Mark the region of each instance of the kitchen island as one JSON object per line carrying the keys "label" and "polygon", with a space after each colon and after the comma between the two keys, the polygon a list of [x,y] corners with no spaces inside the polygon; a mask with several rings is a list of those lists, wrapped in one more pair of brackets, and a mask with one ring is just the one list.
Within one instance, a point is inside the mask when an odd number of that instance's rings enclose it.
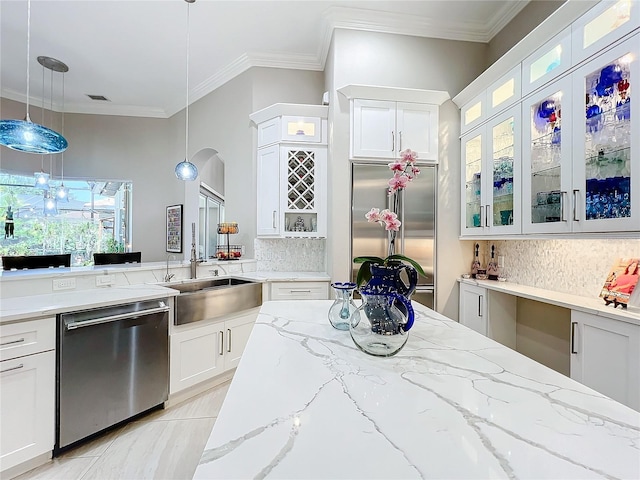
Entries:
{"label": "kitchen island", "polygon": [[403,478],[640,478],[640,414],[494,341],[416,303],[416,321],[405,348],[392,358],[371,357],[358,350],[347,332],[334,330],[326,320],[331,301],[281,301],[264,303],[246,349],[193,478],[368,478],[396,479]]}

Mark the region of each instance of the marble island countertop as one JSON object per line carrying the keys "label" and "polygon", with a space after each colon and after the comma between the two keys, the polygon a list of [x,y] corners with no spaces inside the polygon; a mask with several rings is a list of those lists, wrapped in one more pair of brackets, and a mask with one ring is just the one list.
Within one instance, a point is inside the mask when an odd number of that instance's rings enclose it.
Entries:
{"label": "marble island countertop", "polygon": [[485,478],[640,478],[640,413],[604,396],[508,348],[414,302],[417,318],[406,347],[392,358],[371,357],[358,350],[347,332],[332,329],[326,317],[332,301],[281,301],[264,303],[226,398],[193,478],[322,478],[326,479]]}

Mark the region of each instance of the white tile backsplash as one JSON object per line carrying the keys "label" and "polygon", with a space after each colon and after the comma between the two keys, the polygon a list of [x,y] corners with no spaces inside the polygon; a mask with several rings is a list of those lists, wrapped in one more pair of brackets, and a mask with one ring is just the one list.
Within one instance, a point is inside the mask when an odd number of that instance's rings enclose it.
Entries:
{"label": "white tile backsplash", "polygon": [[497,254],[504,256],[504,268],[508,281],[531,286],[589,297],[597,297],[608,273],[616,258],[621,257],[640,257],[640,239],[597,240],[593,239],[552,239],[548,240],[524,240],[490,241],[483,242],[484,260],[483,264],[485,268],[490,257],[491,245],[495,245]]}
{"label": "white tile backsplash", "polygon": [[326,271],[325,239],[285,238],[283,239],[256,239],[254,242],[256,265],[258,271],[276,271],[305,272],[309,271],[320,272]]}

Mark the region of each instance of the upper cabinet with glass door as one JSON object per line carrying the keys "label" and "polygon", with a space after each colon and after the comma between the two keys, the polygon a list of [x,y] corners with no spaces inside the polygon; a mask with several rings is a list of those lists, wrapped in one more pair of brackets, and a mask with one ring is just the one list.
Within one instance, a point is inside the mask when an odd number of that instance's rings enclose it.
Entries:
{"label": "upper cabinet with glass door", "polygon": [[495,117],[486,124],[462,137],[463,179],[461,200],[464,210],[462,218],[461,235],[474,237],[491,235],[514,234],[520,233],[521,222],[520,213],[520,202],[521,196],[519,180],[520,176],[520,106],[517,105]]}
{"label": "upper cabinet with glass door", "polygon": [[572,24],[572,62],[576,64],[591,57],[614,42],[640,27],[640,3],[636,0],[603,0]]}
{"label": "upper cabinet with glass door", "polygon": [[522,182],[523,190],[523,233],[557,233],[568,232],[572,229],[569,219],[572,166],[571,152],[571,82],[568,76],[545,87],[523,102]]}
{"label": "upper cabinet with glass door", "polygon": [[640,226],[640,141],[638,121],[640,102],[635,91],[640,80],[639,56],[640,52],[640,33],[612,48],[576,70],[572,76],[575,102],[573,112],[574,121],[573,134],[573,206],[572,219],[573,231],[594,232],[619,231],[639,231]]}
{"label": "upper cabinet with glass door", "polygon": [[523,97],[536,90],[555,78],[559,76],[571,67],[571,27],[568,27],[553,38],[525,59],[522,63],[522,91]]}

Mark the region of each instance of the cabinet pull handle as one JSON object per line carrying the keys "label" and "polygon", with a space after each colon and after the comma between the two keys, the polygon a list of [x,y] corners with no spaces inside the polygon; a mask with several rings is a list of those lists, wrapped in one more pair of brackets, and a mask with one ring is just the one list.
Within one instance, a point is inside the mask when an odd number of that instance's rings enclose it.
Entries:
{"label": "cabinet pull handle", "polygon": [[571,327],[571,354],[575,354],[579,353],[575,350],[575,330],[577,323],[578,322],[572,322]]}
{"label": "cabinet pull handle", "polygon": [[311,290],[309,289],[292,289],[291,288],[290,293],[311,293]]}
{"label": "cabinet pull handle", "polygon": [[577,194],[579,191],[579,189],[573,189],[573,221],[579,221],[579,219],[577,217]]}
{"label": "cabinet pull handle", "polygon": [[482,303],[483,297],[481,294],[478,298],[478,316],[480,317],[484,316],[482,314]]}
{"label": "cabinet pull handle", "polygon": [[392,139],[392,147],[391,151],[394,152],[395,150],[395,135],[393,131],[391,131]]}
{"label": "cabinet pull handle", "polygon": [[490,215],[490,205],[487,205],[485,209],[485,225],[486,227],[490,227],[490,223],[489,219]]}
{"label": "cabinet pull handle", "polygon": [[565,198],[566,198],[568,194],[569,193],[565,191],[561,191],[560,204],[561,209],[561,213],[560,218],[561,216],[561,221],[566,222],[565,215]]}
{"label": "cabinet pull handle", "polygon": [[5,369],[0,371],[0,374],[11,371],[20,369],[24,367],[24,365],[22,364],[20,364],[17,366]]}
{"label": "cabinet pull handle", "polygon": [[400,131],[399,134],[399,146],[398,150],[401,151],[402,151],[402,131]]}
{"label": "cabinet pull handle", "polygon": [[227,352],[231,352],[231,330],[229,329],[227,329],[228,336],[227,341]]}
{"label": "cabinet pull handle", "polygon": [[[483,219],[485,216],[485,206],[481,205],[480,208],[480,219]],[[481,222],[479,226],[483,226],[481,224]]]}
{"label": "cabinet pull handle", "polygon": [[220,345],[219,354],[221,357],[224,353],[224,333],[223,331],[219,331],[220,337]]}
{"label": "cabinet pull handle", "polygon": [[276,229],[276,210],[274,210],[272,216],[272,228]]}
{"label": "cabinet pull handle", "polygon": [[25,338],[21,338],[16,340],[0,343],[0,346],[2,346],[14,344],[21,343],[25,341]]}

